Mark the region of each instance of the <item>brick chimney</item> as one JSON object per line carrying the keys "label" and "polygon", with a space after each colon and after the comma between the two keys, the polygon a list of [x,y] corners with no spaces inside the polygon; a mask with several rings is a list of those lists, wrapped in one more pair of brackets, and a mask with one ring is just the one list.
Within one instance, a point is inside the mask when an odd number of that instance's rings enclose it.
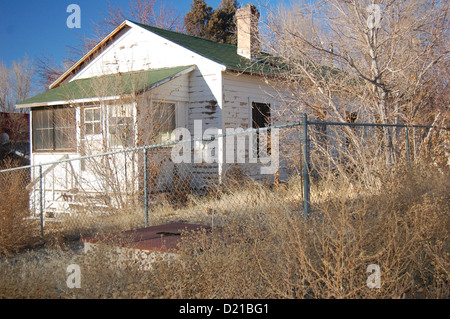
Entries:
{"label": "brick chimney", "polygon": [[256,7],[252,5],[246,5],[236,11],[237,37],[237,53],[242,56],[249,59],[255,59],[259,53],[261,49],[259,39],[259,30],[258,23],[260,14]]}

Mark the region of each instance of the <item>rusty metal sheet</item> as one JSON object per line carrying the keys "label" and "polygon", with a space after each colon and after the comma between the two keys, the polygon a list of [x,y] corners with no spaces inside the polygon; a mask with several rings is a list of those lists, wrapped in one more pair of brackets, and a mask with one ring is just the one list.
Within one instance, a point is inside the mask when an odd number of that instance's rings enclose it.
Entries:
{"label": "rusty metal sheet", "polygon": [[95,243],[99,243],[99,242],[120,247],[124,247],[154,251],[161,251],[163,252],[176,250],[178,244],[181,239],[181,234],[184,232],[190,232],[204,229],[209,231],[211,228],[208,226],[196,224],[174,223],[147,227],[134,230],[119,232],[111,234],[94,236],[82,238],[81,242]]}

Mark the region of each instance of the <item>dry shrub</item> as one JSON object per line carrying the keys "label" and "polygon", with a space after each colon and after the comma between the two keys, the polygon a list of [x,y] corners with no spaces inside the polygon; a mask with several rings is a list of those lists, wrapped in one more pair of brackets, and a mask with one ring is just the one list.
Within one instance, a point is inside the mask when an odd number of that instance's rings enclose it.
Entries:
{"label": "dry shrub", "polygon": [[[30,251],[17,255],[13,258],[0,260],[0,298],[17,299],[102,299],[125,298],[145,298],[152,297],[149,271],[142,271],[138,264],[139,260],[131,257],[126,258],[111,243],[112,238],[106,235],[104,240],[97,244],[97,247],[84,254],[79,245],[72,246],[62,245],[58,247],[54,246]],[[72,264],[79,266],[81,288],[70,288],[67,283],[71,281],[69,268]],[[128,239],[124,237],[120,243],[125,244]],[[113,241],[117,244],[117,238]]]}
{"label": "dry shrub", "polygon": [[147,272],[140,267],[140,261],[144,256],[135,257],[132,249],[118,249],[127,245],[131,239],[124,236],[119,238],[105,233],[103,239],[88,251],[84,254],[75,256],[72,262],[80,266],[81,276],[81,288],[77,289],[68,289],[66,286],[64,290],[65,297],[76,298],[102,299],[137,298],[146,298],[150,297],[151,285],[150,279]]}
{"label": "dry shrub", "polygon": [[100,232],[112,232],[123,231],[143,227],[144,223],[144,213],[141,208],[132,206],[119,209],[115,208],[107,208],[100,211],[98,209],[94,211],[90,206],[79,208],[71,214],[62,215],[58,216],[58,221],[53,223],[47,223],[45,226],[45,238],[50,238],[58,235],[70,240],[76,240],[81,237],[94,235]]}
{"label": "dry shrub", "polygon": [[45,250],[40,249],[29,251],[13,258],[0,260],[0,276],[3,280],[0,280],[0,299],[40,299],[59,298],[63,296],[64,289],[67,289],[66,282],[67,275],[66,270],[71,263],[71,256],[65,251],[58,249]]}
{"label": "dry shrub", "polygon": [[[245,219],[241,213],[224,216],[222,227],[214,227],[212,231],[183,234],[178,259],[168,261],[162,258],[153,263],[151,270],[142,270],[142,257],[130,258],[118,265],[114,248],[99,249],[93,254],[80,255],[59,265],[59,269],[40,267],[35,283],[42,287],[27,290],[30,284],[18,283],[20,276],[30,278],[24,266],[0,267],[0,272],[16,274],[14,278],[4,277],[2,296],[56,296],[60,298],[448,298],[449,240],[449,173],[425,164],[411,170],[400,168],[390,174],[380,174],[381,188],[375,190],[361,189],[337,178],[333,179],[335,194],[330,200],[326,193],[316,195],[311,216],[304,219],[302,212],[285,210],[269,203],[283,203],[292,197],[298,198],[296,181],[289,183],[283,191],[270,193],[265,187],[248,189],[248,195],[254,190],[259,198],[266,192],[257,211],[257,202],[252,202]],[[60,275],[70,262],[80,265],[82,273],[82,288],[69,290],[64,284],[68,274]],[[381,272],[381,288],[367,287],[368,266],[372,264],[379,265]],[[230,201],[233,194],[223,194],[220,199]]]}
{"label": "dry shrub", "polygon": [[[298,215],[261,213],[249,215],[246,221],[233,222],[210,234],[195,235],[195,240],[185,240],[181,250],[182,263],[162,264],[154,271],[154,280],[161,296],[168,298],[422,298],[448,298],[449,245],[448,240],[449,183],[448,172],[444,175],[429,167],[421,166],[410,172],[401,170],[383,179],[383,189],[374,195],[348,196],[348,184],[343,182],[339,200],[317,202],[311,218],[305,219]],[[380,265],[381,272],[381,288],[371,288],[367,287],[368,268],[372,264]]]}
{"label": "dry shrub", "polygon": [[[28,192],[25,188],[28,182],[28,170],[17,170],[13,171],[0,173],[0,255],[8,255],[28,245],[32,236],[31,221],[24,219],[28,216]],[[14,167],[14,162],[7,160],[0,165],[1,170]]]}

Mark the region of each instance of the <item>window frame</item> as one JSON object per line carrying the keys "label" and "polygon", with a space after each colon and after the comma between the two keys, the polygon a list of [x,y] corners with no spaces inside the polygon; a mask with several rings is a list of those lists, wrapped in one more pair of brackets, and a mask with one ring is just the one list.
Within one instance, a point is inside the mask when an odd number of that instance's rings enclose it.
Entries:
{"label": "window frame", "polygon": [[[81,111],[82,135],[84,139],[88,138],[89,139],[95,139],[101,137],[103,134],[102,107],[99,105],[91,105],[87,106],[82,106]],[[95,118],[92,120],[86,121],[86,111],[90,111],[92,110],[96,111],[97,109],[99,112],[99,118],[97,121]],[[86,131],[87,126],[85,125],[92,125],[93,131],[93,133],[87,133],[87,129]],[[95,129],[95,124],[98,124],[99,130],[99,132],[95,132],[94,127]],[[95,113],[94,111],[94,115],[95,117]]]}
{"label": "window frame", "polygon": [[[108,147],[112,149],[119,149],[123,148],[134,147],[136,138],[135,131],[134,104],[127,103],[122,105],[110,104],[107,105],[108,109],[107,124],[107,133]],[[117,143],[113,143],[116,134],[111,133],[112,129],[117,129],[120,128],[126,128],[130,130],[130,132],[125,134],[127,134],[124,141]],[[118,107],[123,109],[117,112],[123,112],[123,116],[112,116],[118,111],[113,109]],[[114,123],[113,119],[126,119],[121,123]],[[127,140],[130,136],[131,140]]]}
{"label": "window frame", "polygon": [[[152,138],[154,139],[154,143],[157,144],[162,144],[174,142],[175,140],[172,136],[173,131],[177,128],[177,125],[179,125],[180,121],[179,117],[181,116],[179,113],[179,102],[175,101],[165,100],[152,100],[151,114],[152,122],[151,124],[153,133]],[[153,117],[155,113],[155,106],[156,105],[157,105],[159,109],[162,105],[173,105],[173,111],[171,115],[173,119],[173,129],[169,132],[171,133],[166,133],[164,134],[169,134],[169,136],[167,140],[163,140],[159,138],[155,131],[154,133],[155,128],[154,126],[155,120]]]}
{"label": "window frame", "polygon": [[[252,129],[254,129],[266,127],[270,127],[272,124],[272,107],[270,102],[260,102],[252,101],[250,104],[250,112],[251,116],[250,123]],[[272,145],[271,140],[271,131],[269,128],[266,132],[266,136],[267,148],[265,154],[260,154],[263,153],[260,149],[260,131],[255,132],[256,134],[256,159],[262,158],[262,155],[269,156],[271,155],[271,149]],[[255,116],[254,116],[256,108],[260,108],[262,106],[267,107],[269,113],[266,115],[259,112],[261,114],[261,118],[265,117],[263,126],[256,126],[255,123]]]}
{"label": "window frame", "polygon": [[[66,134],[71,137],[76,136],[76,110],[71,106],[49,106],[47,107],[43,107],[35,108],[31,110],[32,121],[31,125],[32,137],[32,149],[33,153],[73,153],[77,151],[77,144],[76,139],[71,146],[64,147],[57,147],[58,141],[56,140],[58,132],[62,130],[71,130],[74,132]],[[50,140],[50,148],[36,148],[37,142],[36,143],[37,130],[49,132],[47,142]],[[64,119],[68,119],[68,125],[61,125],[61,122],[57,123],[55,116],[56,111],[66,110],[71,112],[73,116],[67,117]],[[47,116],[47,126],[38,128],[36,123],[38,115],[37,112],[46,112]]]}

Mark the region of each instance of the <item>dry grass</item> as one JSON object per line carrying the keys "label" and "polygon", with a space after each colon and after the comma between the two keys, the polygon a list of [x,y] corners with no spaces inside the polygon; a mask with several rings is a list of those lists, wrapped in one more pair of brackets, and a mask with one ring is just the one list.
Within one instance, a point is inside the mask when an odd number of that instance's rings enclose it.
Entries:
{"label": "dry grass", "polygon": [[[170,204],[161,204],[160,211],[153,210],[151,224],[183,218],[191,222],[211,223],[213,217],[216,226],[211,233],[186,234],[180,246],[179,259],[170,261],[162,260],[154,264],[152,270],[144,271],[138,267],[139,260],[131,259],[120,266],[114,261],[114,255],[107,248],[87,255],[77,253],[65,247],[49,249],[44,257],[36,257],[33,252],[11,259],[0,260],[0,296],[7,298],[255,298],[449,298],[449,238],[450,184],[449,173],[423,164],[410,171],[399,167],[395,172],[379,174],[378,186],[373,189],[361,188],[356,180],[351,184],[336,177],[323,183],[333,189],[332,194],[314,189],[313,214],[306,220],[300,210],[298,180],[293,180],[277,190],[264,185],[240,185],[235,192],[232,186],[226,191],[216,192],[202,199],[191,196],[183,210],[166,209]],[[79,264],[82,274],[81,289],[70,289],[66,287],[67,266],[73,263]],[[381,270],[381,288],[367,288],[367,267],[371,264],[378,264]]]}
{"label": "dry grass", "polygon": [[[378,191],[376,195],[365,195],[355,199],[349,196],[348,187],[341,187],[339,200],[317,199],[313,218],[305,219],[299,216],[264,212],[250,215],[245,222],[232,223],[210,237],[202,235],[195,241],[187,241],[182,254],[183,263],[161,267],[155,279],[163,289],[160,294],[168,298],[349,298],[448,298],[449,244],[448,240],[449,182],[448,176],[423,167],[414,173],[400,171],[383,181],[383,189]],[[367,287],[367,268],[372,263],[381,267],[381,289],[371,289]]]}
{"label": "dry grass", "polygon": [[[24,170],[19,170],[0,174],[0,255],[9,255],[31,243],[32,237],[37,234],[32,230],[33,226],[31,221],[24,218],[28,216],[28,193],[25,189],[27,182],[27,172]],[[0,164],[0,169],[5,169],[15,167],[15,163],[9,160],[6,160]]]}

